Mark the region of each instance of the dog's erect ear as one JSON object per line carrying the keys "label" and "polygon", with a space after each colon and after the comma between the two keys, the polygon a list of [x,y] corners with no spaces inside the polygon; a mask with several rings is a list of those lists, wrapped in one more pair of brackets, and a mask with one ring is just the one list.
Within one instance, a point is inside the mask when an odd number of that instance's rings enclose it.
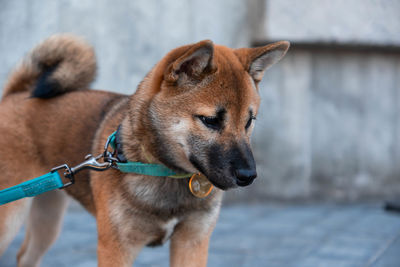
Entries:
{"label": "dog's erect ear", "polygon": [[246,48],[236,49],[235,52],[242,64],[252,77],[256,83],[260,81],[264,75],[264,71],[274,64],[278,62],[286,53],[290,45],[290,43],[286,41],[281,41],[279,42],[273,43],[266,46],[253,48]]}
{"label": "dog's erect ear", "polygon": [[214,46],[211,40],[205,40],[192,45],[191,45],[188,50],[183,53],[183,55],[178,58],[167,67],[166,71],[164,76],[167,81],[171,82],[175,82],[181,79],[189,79],[193,81],[198,81],[202,79],[206,75],[214,71],[215,70],[215,66],[213,62]]}

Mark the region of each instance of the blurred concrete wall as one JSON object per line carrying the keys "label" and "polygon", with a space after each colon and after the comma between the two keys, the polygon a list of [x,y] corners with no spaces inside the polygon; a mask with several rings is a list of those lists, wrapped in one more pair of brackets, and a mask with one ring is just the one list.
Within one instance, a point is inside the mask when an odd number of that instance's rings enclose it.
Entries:
{"label": "blurred concrete wall", "polygon": [[95,46],[99,63],[99,75],[94,87],[132,94],[136,86],[149,69],[169,50],[179,45],[206,39],[232,47],[249,46],[255,44],[265,44],[272,40],[285,39],[292,41],[293,45],[291,51],[283,61],[268,71],[261,85],[262,104],[253,139],[255,153],[258,163],[259,178],[251,188],[229,192],[227,200],[285,199],[331,199],[348,201],[371,198],[380,198],[400,195],[400,19],[400,2],[393,0],[340,0],[336,1],[320,0],[252,0],[132,1],[127,0],[111,1],[102,0],[40,1],[21,0],[17,1],[0,1],[0,60],[3,64],[0,70],[0,82],[3,84],[10,70],[26,52],[40,40],[55,32],[73,32],[84,36]]}
{"label": "blurred concrete wall", "polygon": [[10,1],[0,0],[0,60],[3,64],[0,71],[0,82],[4,83],[7,74],[20,58],[36,44],[41,40],[52,34],[60,32],[70,32],[82,35],[94,45],[97,53],[99,69],[98,78],[94,87],[126,93],[133,93],[137,85],[154,64],[170,50],[178,46],[208,38],[218,43],[230,46],[243,46],[248,44],[247,15],[246,2],[241,0],[220,0],[217,5],[211,0],[176,1],[160,0],[141,0],[137,1],[125,0],[41,0],[37,1],[27,0]]}
{"label": "blurred concrete wall", "polygon": [[299,1],[295,0],[266,0],[264,22],[256,25],[262,28],[258,30],[258,35],[255,39],[275,38],[280,39],[290,38],[291,41],[298,42],[306,41],[315,43],[322,42],[334,42],[338,44],[348,43],[371,44],[379,44],[383,46],[400,44],[400,21],[399,17],[400,9],[400,4],[398,0],[305,0]]}

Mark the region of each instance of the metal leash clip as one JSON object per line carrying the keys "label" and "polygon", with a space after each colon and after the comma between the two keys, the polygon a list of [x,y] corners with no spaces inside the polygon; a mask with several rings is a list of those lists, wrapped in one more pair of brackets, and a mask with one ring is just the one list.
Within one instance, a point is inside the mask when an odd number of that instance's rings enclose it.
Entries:
{"label": "metal leash clip", "polygon": [[[110,136],[107,140],[104,148],[104,152],[95,157],[90,154],[85,157],[86,160],[74,167],[70,167],[66,164],[61,165],[54,168],[50,171],[53,173],[62,169],[64,169],[63,176],[70,181],[66,183],[59,189],[65,188],[75,183],[74,175],[82,170],[87,169],[98,171],[103,171],[108,169],[111,167],[117,168],[115,163],[119,161],[115,156],[116,150],[110,152],[108,149],[110,145],[111,139],[114,136]],[[104,162],[98,162],[102,157]]]}
{"label": "metal leash clip", "polygon": [[69,179],[69,182],[63,185],[60,189],[66,188],[67,187],[75,183],[74,175],[80,171],[85,169],[89,169],[97,171],[103,171],[108,169],[113,165],[113,161],[109,160],[102,162],[97,161],[105,156],[104,155],[103,153],[94,158],[91,154],[90,154],[85,157],[85,161],[81,163],[74,167],[70,167],[66,164],[61,165],[52,169],[51,172],[55,172],[61,170],[59,169],[63,169],[65,170],[63,174],[65,178]]}
{"label": "metal leash clip", "polygon": [[115,138],[114,134],[108,137],[104,147],[104,151],[102,155],[103,157],[105,162],[107,162],[111,163],[111,167],[118,169],[115,163],[120,161],[116,156],[117,152],[115,148],[112,152],[108,150],[109,149],[112,139]]}
{"label": "metal leash clip", "polygon": [[57,172],[58,171],[62,169],[64,169],[65,170],[63,174],[64,177],[70,180],[69,181],[69,182],[64,184],[63,186],[58,189],[62,189],[67,187],[73,184],[74,184],[75,181],[70,168],[67,164],[62,164],[64,165],[61,165],[51,169],[51,173]]}

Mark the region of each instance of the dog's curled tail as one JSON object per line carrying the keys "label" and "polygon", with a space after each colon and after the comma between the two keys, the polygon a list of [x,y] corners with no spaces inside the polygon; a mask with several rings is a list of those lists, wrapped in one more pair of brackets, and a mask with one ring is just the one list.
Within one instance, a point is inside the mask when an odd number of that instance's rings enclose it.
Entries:
{"label": "dog's curled tail", "polygon": [[81,38],[70,34],[54,35],[45,40],[31,51],[14,71],[9,78],[4,88],[3,98],[11,94],[24,91],[30,91],[32,97],[44,98],[48,98],[70,91],[86,89],[94,79],[96,74],[96,60],[93,48]]}

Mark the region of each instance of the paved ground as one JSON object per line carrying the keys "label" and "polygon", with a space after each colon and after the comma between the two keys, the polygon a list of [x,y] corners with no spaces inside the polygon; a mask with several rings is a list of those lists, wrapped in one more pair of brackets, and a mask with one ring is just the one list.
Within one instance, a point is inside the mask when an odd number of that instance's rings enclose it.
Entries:
{"label": "paved ground", "polygon": [[[267,266],[320,267],[324,266],[341,267],[353,266],[400,267],[400,215],[383,211],[380,205],[367,204],[347,205],[317,204],[319,205],[240,205],[223,207],[222,213],[212,238],[210,250],[209,266],[227,266],[231,267],[242,266],[250,267]],[[42,266],[49,267],[73,266],[77,267],[96,266],[96,237],[95,222],[93,218],[79,208],[73,205],[66,217],[62,234],[56,243],[44,258]],[[168,246],[154,249],[147,248],[142,251],[135,266],[168,266]],[[22,231],[0,260],[0,266],[5,267],[15,266],[15,256],[23,237]]]}

